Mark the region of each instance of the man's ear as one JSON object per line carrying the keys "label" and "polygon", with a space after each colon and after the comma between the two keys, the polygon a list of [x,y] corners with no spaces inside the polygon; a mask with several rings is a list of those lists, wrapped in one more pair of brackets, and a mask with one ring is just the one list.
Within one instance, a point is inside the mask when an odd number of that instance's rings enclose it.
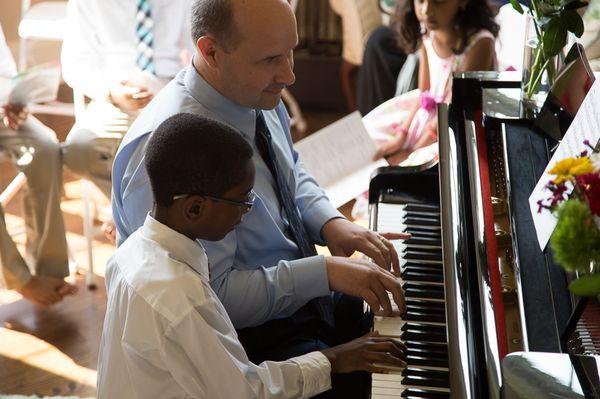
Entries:
{"label": "man's ear", "polygon": [[207,65],[208,65],[212,68],[218,68],[218,60],[217,53],[221,50],[216,40],[212,36],[206,35],[198,38],[196,45],[198,54],[203,58]]}

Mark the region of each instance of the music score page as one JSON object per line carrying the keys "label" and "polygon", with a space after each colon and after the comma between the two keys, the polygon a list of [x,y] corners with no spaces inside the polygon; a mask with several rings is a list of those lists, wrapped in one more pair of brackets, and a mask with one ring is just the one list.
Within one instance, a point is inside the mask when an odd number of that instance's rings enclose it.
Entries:
{"label": "music score page", "polygon": [[542,175],[529,199],[529,204],[536,230],[539,245],[543,252],[553,232],[557,222],[556,217],[546,210],[539,213],[537,201],[551,197],[551,192],[545,188],[549,181],[556,177],[548,173],[557,162],[569,157],[577,157],[584,151],[590,149],[585,146],[584,141],[588,140],[594,147],[600,138],[600,80],[596,80],[590,89],[574,119]]}
{"label": "music score page", "polygon": [[371,175],[376,168],[389,165],[384,159],[373,161],[377,148],[364,126],[360,113],[354,112],[300,141],[294,145],[307,171],[311,174],[325,191],[332,204],[337,208],[343,205],[368,189]]}

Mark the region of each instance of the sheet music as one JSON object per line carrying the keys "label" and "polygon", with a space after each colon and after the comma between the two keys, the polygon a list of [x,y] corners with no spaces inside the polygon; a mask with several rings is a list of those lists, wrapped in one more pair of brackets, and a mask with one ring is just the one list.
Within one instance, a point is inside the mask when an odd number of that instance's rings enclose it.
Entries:
{"label": "sheet music", "polygon": [[295,144],[295,148],[306,169],[317,181],[326,192],[330,200],[335,207],[339,207],[368,189],[371,173],[378,167],[387,165],[386,160],[373,161],[377,148],[363,125],[361,116],[358,112],[354,112]]}
{"label": "sheet music", "polygon": [[546,199],[551,197],[551,192],[544,187],[555,177],[547,172],[552,169],[557,162],[569,157],[574,157],[579,156],[582,151],[589,150],[583,143],[586,139],[594,146],[600,139],[600,80],[596,80],[590,89],[572,123],[537,184],[533,192],[529,198],[529,204],[541,250],[544,250],[553,232],[557,222],[555,216],[548,211],[544,210],[539,214],[537,202],[542,199]]}

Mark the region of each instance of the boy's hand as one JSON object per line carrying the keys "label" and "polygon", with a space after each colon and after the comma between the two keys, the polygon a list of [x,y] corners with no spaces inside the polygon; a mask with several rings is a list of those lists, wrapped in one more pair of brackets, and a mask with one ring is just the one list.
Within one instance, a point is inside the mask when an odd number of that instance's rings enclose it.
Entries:
{"label": "boy's hand", "polygon": [[332,373],[347,373],[355,371],[365,371],[373,373],[385,373],[390,370],[381,366],[400,368],[406,367],[404,350],[405,352],[406,348],[401,342],[392,338],[380,337],[376,331],[361,337],[347,343],[323,350],[322,353],[327,357],[331,364]]}
{"label": "boy's hand", "polygon": [[16,130],[23,124],[29,115],[29,111],[25,105],[15,104],[8,104],[2,107],[3,121],[5,125],[11,129]]}
{"label": "boy's hand", "polygon": [[[340,257],[326,257],[326,262],[329,285],[331,290],[362,298],[369,304],[373,313],[383,316],[399,315],[405,312],[405,300],[403,290],[399,279],[390,272],[367,260],[361,259],[355,259]],[[393,310],[388,293],[391,293],[398,310]]]}

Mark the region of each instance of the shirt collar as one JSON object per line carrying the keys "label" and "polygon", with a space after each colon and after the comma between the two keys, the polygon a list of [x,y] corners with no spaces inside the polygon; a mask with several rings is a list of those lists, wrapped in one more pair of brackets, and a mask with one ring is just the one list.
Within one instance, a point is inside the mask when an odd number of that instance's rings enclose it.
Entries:
{"label": "shirt collar", "polygon": [[208,83],[196,69],[192,60],[187,69],[184,79],[184,84],[192,97],[209,111],[215,114],[218,118],[239,130],[244,134],[252,138],[254,135],[256,116],[256,110],[239,105],[224,96]]}
{"label": "shirt collar", "polygon": [[208,260],[204,249],[200,243],[192,240],[158,221],[148,214],[142,227],[141,232],[144,237],[158,244],[169,253],[169,256],[175,260],[186,264],[200,274],[203,279],[209,282],[209,269]]}

